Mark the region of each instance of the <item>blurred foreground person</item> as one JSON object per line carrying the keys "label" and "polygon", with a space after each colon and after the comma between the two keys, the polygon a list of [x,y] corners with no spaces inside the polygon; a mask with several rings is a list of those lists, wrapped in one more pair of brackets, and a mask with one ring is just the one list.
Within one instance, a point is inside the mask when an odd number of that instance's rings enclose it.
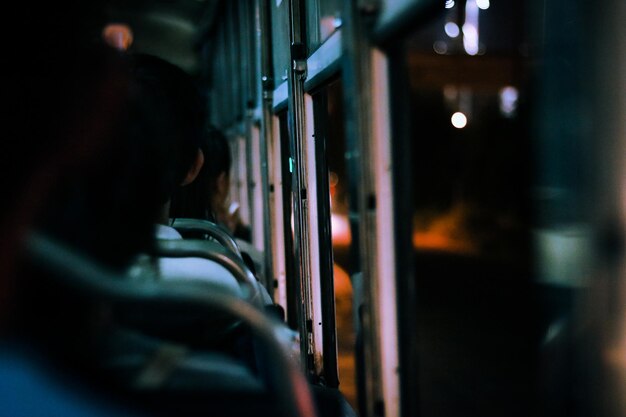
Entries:
{"label": "blurred foreground person", "polygon": [[[106,201],[116,201],[121,194],[138,192],[140,183],[132,181],[132,161],[127,160],[127,139],[119,129],[130,109],[127,97],[128,73],[124,60],[114,51],[100,45],[96,28],[101,21],[98,2],[69,2],[37,5],[35,13],[32,6],[17,4],[5,17],[9,23],[2,30],[11,29],[11,33],[3,33],[3,39],[11,39],[3,55],[7,80],[3,95],[6,120],[0,155],[2,185],[9,197],[4,203],[0,215],[0,416],[78,416],[139,415],[124,399],[112,396],[99,389],[97,378],[89,366],[96,308],[67,292],[61,291],[47,279],[48,272],[29,261],[25,251],[30,233],[37,230],[116,271],[122,271],[139,251],[150,245],[150,224],[139,222],[121,243],[119,237],[124,225],[140,219],[132,206],[118,207],[107,205]],[[29,31],[29,36],[16,37],[15,24]],[[37,47],[26,41],[35,38]]]}
{"label": "blurred foreground person", "polygon": [[232,165],[232,157],[228,140],[224,134],[216,128],[212,126],[208,128],[201,144],[201,148],[205,156],[205,162],[195,182],[189,186],[180,189],[175,198],[175,203],[172,207],[172,217],[187,217],[208,220],[218,224],[225,228],[235,238],[251,242],[251,232],[249,227],[244,224],[240,216],[238,203],[230,200],[230,173]]}

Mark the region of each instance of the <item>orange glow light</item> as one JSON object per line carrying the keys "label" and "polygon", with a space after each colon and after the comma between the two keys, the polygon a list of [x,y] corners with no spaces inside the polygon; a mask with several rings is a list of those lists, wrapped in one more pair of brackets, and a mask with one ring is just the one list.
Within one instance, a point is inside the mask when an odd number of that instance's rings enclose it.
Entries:
{"label": "orange glow light", "polygon": [[131,29],[127,25],[123,24],[109,24],[103,29],[102,36],[106,43],[115,48],[121,50],[127,50],[131,45],[133,41],[133,35]]}
{"label": "orange glow light", "polygon": [[463,220],[467,212],[467,208],[460,204],[447,213],[442,214],[431,220],[426,227],[418,227],[414,218],[414,223],[412,240],[414,249],[421,249],[440,250],[449,252],[471,254],[477,251],[476,247],[465,231],[463,225]]}
{"label": "orange glow light", "polygon": [[333,247],[345,246],[349,246],[351,243],[351,234],[350,227],[347,215],[341,215],[336,213],[332,213],[331,216],[332,243]]}

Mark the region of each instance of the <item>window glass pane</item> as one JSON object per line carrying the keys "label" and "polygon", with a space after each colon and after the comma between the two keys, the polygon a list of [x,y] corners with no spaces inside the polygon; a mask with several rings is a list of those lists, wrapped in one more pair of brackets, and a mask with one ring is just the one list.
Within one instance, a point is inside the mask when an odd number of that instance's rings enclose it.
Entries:
{"label": "window glass pane", "polygon": [[[350,205],[349,172],[345,158],[346,150],[346,139],[344,127],[343,90],[341,80],[335,80],[314,95],[315,105],[315,135],[318,152],[317,159],[318,181],[318,199],[327,198],[326,203],[330,203],[325,209],[319,208],[320,216],[327,215],[326,209],[330,209],[331,248],[321,248],[321,256],[327,256],[332,248],[332,271],[328,271],[334,281],[334,298],[339,379],[339,389],[356,410],[355,347],[355,329],[354,322],[352,277],[359,269],[354,253],[350,222],[350,212],[354,210]],[[321,181],[327,181],[327,187],[322,186]],[[321,264],[326,266],[326,260],[322,259]],[[320,195],[323,191],[327,196]]]}
{"label": "window glass pane", "polygon": [[288,1],[271,1],[272,52],[275,86],[279,85],[288,78],[288,72],[290,55],[289,26],[289,16]]}
{"label": "window glass pane", "polygon": [[210,43],[207,53],[213,65],[209,66],[211,72],[210,77],[211,89],[213,93],[211,98],[209,115],[212,121],[216,126],[225,127],[230,126],[242,117],[242,72],[232,68],[240,68],[239,61],[240,45],[239,26],[236,14],[235,3],[229,3],[220,17],[225,23],[217,27],[217,32]]}
{"label": "window glass pane", "polygon": [[406,56],[410,87],[408,95],[413,199],[412,235],[415,269],[415,350],[418,358],[419,414],[426,417],[464,415],[470,410],[477,415],[529,415],[532,409],[526,405],[534,392],[532,347],[538,344],[534,333],[530,238],[531,142],[529,109],[532,93],[526,26],[527,11],[520,2],[495,2],[468,0],[442,4],[440,14],[406,40]]}
{"label": "window glass pane", "polygon": [[259,73],[258,50],[256,43],[256,37],[257,31],[255,17],[255,7],[253,2],[242,2],[240,5],[240,15],[242,39],[242,53],[241,58],[243,61],[241,67],[243,81],[245,89],[244,106],[248,107],[257,105],[257,78]]}
{"label": "window glass pane", "polygon": [[341,9],[342,5],[340,0],[316,0],[307,2],[306,3],[308,51],[310,55],[342,25]]}
{"label": "window glass pane", "polygon": [[294,241],[294,228],[293,207],[294,197],[292,185],[293,171],[293,159],[288,129],[288,113],[285,111],[278,115],[279,120],[281,165],[283,205],[283,218],[285,250],[286,258],[285,256],[287,303],[287,309],[288,323],[291,328],[296,329],[299,327],[298,316],[298,307],[300,298],[298,280],[298,273]]}
{"label": "window glass pane", "polygon": [[[238,17],[238,3],[229,3],[227,19],[227,46],[230,52],[229,57],[231,68],[236,69],[241,68],[240,58],[242,51],[242,23]],[[242,100],[242,90],[243,75],[241,71],[231,71],[230,73],[232,93],[229,124],[241,119],[243,111]]]}
{"label": "window glass pane", "polygon": [[410,76],[410,97],[413,144],[414,195],[413,242],[417,251],[439,251],[524,266],[528,263],[527,232],[529,228],[528,195],[530,177],[528,100],[530,91],[524,53],[522,7],[497,3],[484,11],[477,2],[468,1],[463,11],[460,3],[449,9],[427,27],[407,40],[407,57]]}
{"label": "window glass pane", "polygon": [[420,359],[414,375],[420,391],[418,408],[420,416],[450,416],[466,414],[468,409],[477,415],[533,415],[539,391],[542,410],[564,410],[579,400],[571,397],[573,368],[571,325],[576,324],[573,305],[579,288],[577,284],[587,254],[578,228],[583,222],[585,175],[585,102],[581,80],[586,80],[582,53],[587,45],[581,1],[491,2],[484,0],[447,1],[438,15],[406,40],[405,60],[408,70],[408,112],[410,128],[412,203],[412,239],[415,283],[414,314],[412,354]]}
{"label": "window glass pane", "polygon": [[385,42],[394,37],[394,33],[402,32],[406,30],[413,30],[420,25],[426,20],[431,18],[436,9],[444,4],[449,7],[465,2],[467,0],[444,0],[426,0],[380,0],[377,5],[376,21],[374,24],[374,30],[377,38],[381,39]]}

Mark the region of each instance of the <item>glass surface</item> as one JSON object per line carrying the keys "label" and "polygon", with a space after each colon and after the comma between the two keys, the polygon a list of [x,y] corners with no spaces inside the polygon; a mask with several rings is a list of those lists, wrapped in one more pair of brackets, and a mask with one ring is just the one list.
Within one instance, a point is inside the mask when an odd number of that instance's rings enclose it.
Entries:
{"label": "glass surface", "polygon": [[[356,336],[353,319],[353,292],[351,276],[358,271],[358,264],[355,260],[349,215],[351,210],[350,203],[349,174],[345,157],[346,151],[346,140],[344,127],[343,90],[341,80],[336,80],[326,86],[313,96],[315,101],[315,136],[318,149],[324,155],[317,154],[317,170],[326,170],[327,175],[318,176],[318,193],[327,192],[327,196],[319,195],[318,199],[326,198],[330,199],[330,214],[331,248],[323,248],[320,252],[323,257],[332,249],[332,277],[334,284],[334,296],[339,382],[339,389],[355,410],[356,408],[355,341]],[[328,181],[328,187],[320,186],[321,177]],[[324,143],[320,144],[319,139],[323,139]],[[325,260],[320,260],[324,266]]]}
{"label": "glass surface", "polygon": [[407,22],[407,18],[415,19],[417,15],[418,20],[426,15],[433,14],[426,12],[430,9],[435,9],[437,5],[444,3],[446,6],[452,4],[461,3],[465,0],[445,0],[445,4],[442,0],[380,0],[376,3],[377,9],[377,20],[376,25],[378,30],[382,29],[386,30],[391,29],[400,22]]}
{"label": "glass surface", "polygon": [[[212,72],[210,80],[212,91],[213,91],[209,115],[213,123],[217,126],[224,127],[229,126],[241,115],[241,106],[239,105],[241,97],[241,72],[232,70],[239,67],[234,65],[237,60],[238,42],[235,36],[234,24],[232,18],[228,18],[224,24],[220,26],[214,40],[214,49],[213,54],[215,62],[210,68]],[[225,12],[227,16],[232,17],[233,10],[230,6]],[[227,79],[227,83],[222,81]]]}
{"label": "glass surface", "polygon": [[255,7],[253,2],[242,2],[239,6],[240,19],[241,25],[240,29],[242,36],[241,35],[242,51],[241,58],[243,62],[241,63],[242,79],[244,83],[244,89],[245,95],[243,104],[246,109],[257,105],[257,82],[260,83],[259,77],[260,71],[258,59],[260,59],[256,42],[257,30],[255,18]]}
{"label": "glass surface", "polygon": [[272,58],[274,74],[274,89],[288,78],[288,71],[290,59],[289,20],[289,13],[288,2],[284,1],[280,2],[271,2],[272,53]]}
{"label": "glass surface", "polygon": [[307,28],[306,26],[308,45],[308,52],[309,56],[325,41],[337,30],[342,26],[342,18],[341,14],[342,2],[339,0],[315,0],[306,2],[307,22]]}
{"label": "glass surface", "polygon": [[523,57],[520,53],[523,9],[498,3],[487,10],[476,9],[480,16],[472,21],[481,28],[469,43],[462,33],[450,29],[451,25],[464,26],[471,13],[460,13],[458,6],[451,8],[422,32],[415,34],[407,43],[407,58],[411,89],[410,99],[413,145],[414,193],[413,242],[416,250],[440,251],[524,265],[528,261],[525,234],[528,229],[527,192],[529,188],[529,141],[527,103],[529,91]]}
{"label": "glass surface", "polygon": [[278,114],[280,137],[281,170],[283,201],[283,220],[285,248],[285,259],[287,295],[287,307],[288,325],[293,329],[299,329],[298,310],[300,296],[299,291],[299,272],[297,266],[298,265],[296,257],[294,241],[295,229],[293,214],[293,158],[290,143],[288,128],[288,113],[285,111]]}
{"label": "glass surface", "polygon": [[[230,15],[227,21],[227,48],[229,60],[231,81],[230,84],[232,88],[231,92],[232,96],[230,103],[230,111],[231,117],[229,121],[231,123],[242,118],[244,108],[242,105],[244,86],[244,75],[240,70],[242,66],[242,59],[241,55],[243,51],[242,29],[245,28],[239,18],[239,6],[237,2],[229,3],[228,11]],[[217,79],[216,82],[221,82]]]}
{"label": "glass surface", "polygon": [[582,323],[577,320],[575,306],[582,294],[580,284],[590,252],[584,232],[586,157],[590,145],[584,139],[588,121],[583,83],[589,80],[583,58],[587,46],[582,1],[524,2],[490,2],[486,0],[446,1],[439,15],[406,40],[405,59],[409,85],[407,103],[412,194],[412,236],[415,294],[411,300],[415,321],[404,326],[413,333],[412,347],[404,353],[419,358],[412,375],[420,393],[413,408],[422,416],[480,415],[541,415],[586,415],[578,405],[585,386],[585,364],[571,354],[580,348],[573,332]]}
{"label": "glass surface", "polygon": [[[572,286],[546,286],[538,280],[536,257],[541,251],[533,239],[540,223],[546,223],[545,211],[537,212],[537,190],[552,189],[557,200],[549,201],[550,211],[563,222],[565,210],[574,219],[576,207],[562,199],[577,192],[571,185],[579,177],[576,152],[569,152],[579,138],[561,126],[561,116],[572,117],[572,105],[580,98],[577,88],[576,56],[569,47],[577,41],[575,32],[565,31],[558,48],[549,49],[550,60],[543,60],[539,46],[551,46],[553,33],[569,17],[572,3],[559,2],[555,26],[536,31],[535,25],[545,25],[540,8],[534,9],[532,3],[471,0],[442,3],[441,13],[406,40],[405,61],[408,71],[407,103],[412,193],[412,240],[415,288],[414,307],[415,322],[406,325],[414,334],[412,353],[420,361],[413,374],[420,393],[416,407],[420,416],[491,415],[532,416],[541,389],[535,383],[542,378],[554,378],[550,383],[567,384],[567,373],[554,356],[562,346],[549,353],[538,349],[562,319],[571,315]],[[544,155],[557,165],[540,171],[536,155]],[[566,151],[559,155],[543,152],[551,147]],[[559,257],[568,250],[565,244]],[[565,400],[556,394],[554,401]]]}

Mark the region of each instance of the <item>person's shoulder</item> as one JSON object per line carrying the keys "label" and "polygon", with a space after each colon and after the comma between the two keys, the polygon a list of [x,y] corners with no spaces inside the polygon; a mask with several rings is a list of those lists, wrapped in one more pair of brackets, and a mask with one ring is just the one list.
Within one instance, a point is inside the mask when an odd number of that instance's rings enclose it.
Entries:
{"label": "person's shoulder", "polygon": [[157,239],[172,240],[178,240],[183,238],[181,234],[173,227],[167,225],[159,224],[155,224],[155,235]]}
{"label": "person's shoulder", "polygon": [[170,280],[199,281],[218,286],[235,296],[241,296],[241,289],[235,277],[224,267],[218,263],[207,259],[192,257],[187,258],[159,258],[158,263],[159,277],[164,280]]}

